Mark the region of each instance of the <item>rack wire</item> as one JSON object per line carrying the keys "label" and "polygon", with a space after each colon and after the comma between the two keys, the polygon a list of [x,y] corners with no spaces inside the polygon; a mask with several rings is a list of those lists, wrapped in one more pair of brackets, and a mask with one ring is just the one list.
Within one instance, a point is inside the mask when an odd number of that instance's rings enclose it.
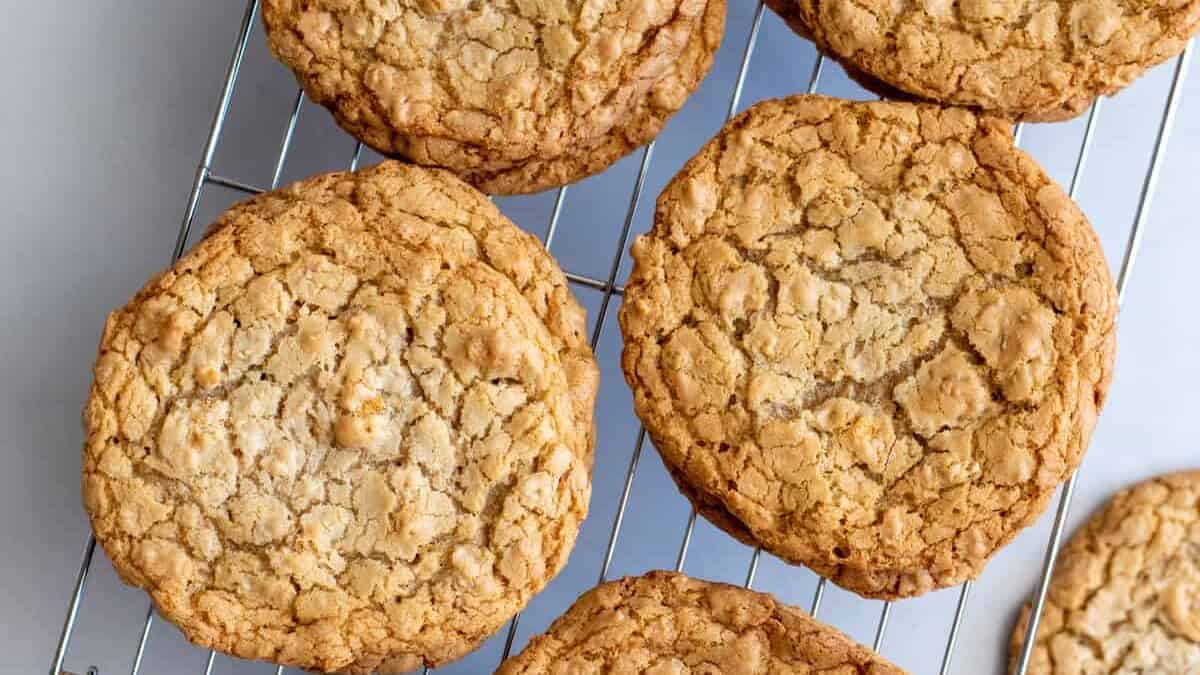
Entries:
{"label": "rack wire", "polygon": [[[213,173],[212,162],[220,142],[260,1],[249,0],[245,9],[201,158],[198,164],[170,260],[173,264],[184,252],[205,187],[215,185],[251,195],[275,188],[281,179],[305,100],[303,90],[297,92],[283,135],[268,188]],[[1172,80],[1162,111],[1149,164],[1123,254],[1117,283],[1119,307],[1123,300],[1143,238],[1159,176],[1162,156],[1171,134],[1194,47],[1193,39],[1175,59]],[[602,292],[590,343],[595,351],[605,328],[613,299],[625,291],[617,280],[626,246],[641,203],[656,143],[651,142],[642,149],[640,165],[606,278],[600,279],[567,270],[566,276],[570,284]],[[1079,475],[1076,469],[1063,486],[1046,547],[1032,613],[1015,671],[1024,675],[1032,657],[1033,639],[1038,627]],[[66,675],[63,666],[87,586],[96,547],[95,537],[88,534],[68,608],[49,671],[50,675]],[[639,427],[599,573],[599,582],[605,581],[610,571],[646,438],[645,430]],[[762,0],[758,0],[745,41],[739,69],[730,97],[726,119],[737,113],[766,10]],[[1104,99],[1097,99],[1089,109],[1069,188],[1070,198],[1077,198]],[[941,675],[950,673],[973,582],[961,584],[939,671]],[[568,185],[558,188],[551,214],[541,239],[548,251],[552,248],[568,192]],[[148,606],[134,655],[131,675],[138,675],[155,619],[153,603]],[[681,537],[675,569],[682,572],[689,552],[698,513],[693,506]],[[884,640],[893,603],[881,602],[872,647],[879,652]],[[816,94],[827,59],[818,52],[808,83],[807,92]],[[818,616],[828,581],[819,577],[808,610],[813,617]],[[510,656],[520,621],[520,612],[509,622],[501,660]],[[763,549],[755,548],[742,585],[752,588],[758,569]],[[358,141],[347,167],[357,169],[364,147]],[[210,650],[205,661],[203,675],[211,675],[217,653]],[[1013,136],[1019,144],[1022,127],[1017,124]],[[284,668],[279,665],[274,673],[282,675]]]}

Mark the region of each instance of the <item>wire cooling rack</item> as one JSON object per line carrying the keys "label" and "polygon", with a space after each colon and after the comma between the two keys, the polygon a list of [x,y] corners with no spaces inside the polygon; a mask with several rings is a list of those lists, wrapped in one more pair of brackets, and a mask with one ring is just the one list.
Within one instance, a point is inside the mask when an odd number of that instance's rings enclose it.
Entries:
{"label": "wire cooling rack", "polygon": [[[171,261],[178,259],[184,251],[206,186],[217,185],[245,194],[256,194],[279,185],[305,99],[302,91],[296,92],[268,188],[214,173],[212,167],[258,10],[258,0],[250,0],[245,9],[207,138],[178,231]],[[1132,224],[1129,229],[1117,278],[1118,300],[1121,304],[1145,231],[1159,175],[1161,160],[1173,127],[1194,44],[1192,40],[1174,61],[1173,74],[1160,118]],[[604,279],[566,270],[569,283],[601,293],[590,342],[595,351],[607,326],[613,300],[625,290],[617,281],[634,220],[641,204],[655,146],[654,141],[642,148],[632,194],[619,230],[612,259]],[[1018,672],[1024,675],[1032,652],[1031,636],[1036,633],[1079,475],[1075,471],[1062,488],[1041,565],[1041,574],[1034,598],[1034,620],[1030,622],[1019,657]],[[49,671],[51,675],[61,675],[92,567],[97,541],[89,534],[60,636]],[[610,573],[646,438],[645,431],[639,427],[604,553],[598,581],[605,581]],[[729,99],[727,119],[737,111],[763,22],[764,3],[758,0],[744,45],[739,68]],[[969,581],[959,587],[953,617],[944,644],[938,673],[949,674],[974,583]],[[1087,113],[1085,126],[1071,176],[1069,194],[1074,199],[1078,194],[1104,99],[1097,99]],[[133,657],[131,675],[140,673],[156,616],[152,604],[147,609]],[[551,213],[542,239],[547,249],[552,249],[569,188],[561,187],[556,192]],[[698,516],[692,508],[681,538],[674,569],[681,572],[688,557]],[[894,603],[881,602],[872,643],[877,651],[882,644]],[[818,53],[808,80],[807,93],[817,93],[826,59]],[[828,582],[820,577],[807,608],[812,615],[818,617]],[[500,660],[511,653],[521,617],[519,613],[508,624]],[[763,551],[754,549],[744,575],[744,587],[753,586]],[[356,169],[363,153],[362,143],[357,143],[347,167]],[[211,675],[217,654],[209,650],[202,673]],[[1023,126],[1016,125],[1015,134],[1019,144]],[[276,675],[282,675],[284,667],[275,668]],[[89,675],[98,673],[95,667],[88,669]]]}

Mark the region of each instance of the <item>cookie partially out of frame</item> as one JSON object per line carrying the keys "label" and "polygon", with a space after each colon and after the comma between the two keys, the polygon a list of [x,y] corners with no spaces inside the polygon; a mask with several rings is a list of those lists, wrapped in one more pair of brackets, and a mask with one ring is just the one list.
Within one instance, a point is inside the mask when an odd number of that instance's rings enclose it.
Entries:
{"label": "cookie partially out of frame", "polygon": [[867,597],[909,597],[975,577],[991,555],[1034,519],[1080,459],[1110,381],[1115,345],[1116,293],[1096,236],[1080,211],[1028,156],[1014,148],[1008,123],[961,109],[909,103],[854,103],[814,95],[761,103],[734,119],[686,165],[660,196],[653,229],[633,244],[634,265],[620,313],[625,345],[621,363],[639,416],[684,492],[724,529]]}
{"label": "cookie partially out of frame", "polygon": [[565,675],[569,673],[644,673],[648,675],[693,675],[727,673],[766,675],[770,673],[837,673],[847,675],[903,675],[903,671],[831,627],[821,624],[801,611],[777,602],[772,596],[729,585],[695,580],[677,573],[654,572],[607,583],[584,594],[544,634],[533,638],[523,652],[502,664],[496,675]]}
{"label": "cookie partially out of frame", "polygon": [[[1200,470],[1157,477],[1120,492],[1075,534],[1062,552],[1048,594],[1028,672],[1032,675],[1061,675],[1113,673],[1152,673],[1156,675],[1192,675],[1200,672]],[[1014,632],[1011,645],[1014,667],[1022,645],[1032,606],[1026,605]]]}
{"label": "cookie partially out of frame", "polygon": [[228,653],[321,671],[398,672],[459,658],[502,625],[563,567],[588,508],[596,369],[584,337],[585,320],[560,271],[537,241],[508,222],[485,196],[445,172],[389,162],[361,172],[323,175],[239,204],[224,215],[202,242],[107,319],[85,415],[82,494],[97,537],[123,579],[150,592],[161,615],[178,625],[191,641]]}
{"label": "cookie partially out of frame", "polygon": [[532,192],[572,182],[599,171],[637,147],[653,139],[707,73],[724,31],[725,0],[618,0],[603,4],[580,0],[476,2],[461,0],[407,0],[395,3],[273,0],[264,3],[263,15],[272,52],[294,71],[310,98],[330,108],[341,127],[384,154],[449,169],[486,192],[505,194]]}
{"label": "cookie partially out of frame", "polygon": [[1061,120],[1082,113],[1097,96],[1112,94],[1131,83],[1147,69],[1181,52],[1189,38],[1200,28],[1200,0],[1154,0],[1146,3],[1129,0],[964,0],[960,2],[937,0],[893,4],[882,0],[771,0],[793,27],[810,36],[824,50],[865,73],[909,94],[949,104],[970,106],[1008,117],[1029,120]]}

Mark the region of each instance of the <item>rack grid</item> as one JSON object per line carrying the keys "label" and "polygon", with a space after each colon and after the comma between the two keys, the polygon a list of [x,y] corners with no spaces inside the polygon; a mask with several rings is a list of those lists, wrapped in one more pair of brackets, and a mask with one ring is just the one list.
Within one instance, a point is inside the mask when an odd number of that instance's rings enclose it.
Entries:
{"label": "rack grid", "polygon": [[[297,91],[274,164],[271,181],[266,188],[212,172],[212,163],[223,132],[234,92],[259,7],[259,0],[249,0],[245,9],[213,117],[180,224],[170,262],[176,261],[184,252],[205,187],[215,185],[251,196],[278,187],[306,98],[302,90]],[[1177,57],[1133,220],[1127,237],[1117,280],[1118,308],[1122,305],[1145,230],[1158,180],[1163,153],[1169,142],[1194,46],[1194,38]],[[625,291],[617,279],[632,227],[640,206],[655,146],[653,141],[642,148],[639,168],[606,279],[565,271],[569,283],[602,293],[590,342],[595,351],[606,326],[612,299]],[[1032,655],[1034,636],[1040,621],[1079,475],[1077,468],[1062,487],[1045,551],[1033,604],[1034,609],[1017,662],[1017,673],[1025,675]],[[88,534],[69,604],[49,671],[50,675],[71,675],[62,670],[88,582],[96,546],[94,535]],[[607,580],[646,438],[646,431],[639,426],[599,574],[599,583]],[[766,7],[763,0],[757,2],[729,102],[726,120],[736,115],[760,32]],[[1086,124],[1077,154],[1068,191],[1072,200],[1077,197],[1104,98],[1097,98],[1087,112]],[[949,674],[974,582],[961,583],[939,670],[940,675]],[[551,251],[570,186],[558,187],[542,242]],[[138,675],[155,619],[154,605],[149,603],[133,659],[131,675]],[[675,571],[682,571],[689,551],[698,514],[693,506],[686,524],[675,564]],[[878,652],[884,639],[893,603],[885,600],[880,605],[872,646]],[[807,93],[817,93],[827,58],[818,51],[808,82]],[[509,621],[501,660],[510,655],[521,617],[520,612]],[[808,608],[813,617],[818,616],[828,581],[820,577]],[[742,585],[752,588],[763,550],[757,547],[752,554]],[[347,167],[354,171],[362,157],[363,143],[357,142]],[[211,675],[217,652],[208,651],[203,674]],[[1023,126],[1016,124],[1013,137],[1019,144]],[[277,666],[275,675],[283,675],[284,666]],[[89,668],[88,675],[96,675],[96,668]]]}

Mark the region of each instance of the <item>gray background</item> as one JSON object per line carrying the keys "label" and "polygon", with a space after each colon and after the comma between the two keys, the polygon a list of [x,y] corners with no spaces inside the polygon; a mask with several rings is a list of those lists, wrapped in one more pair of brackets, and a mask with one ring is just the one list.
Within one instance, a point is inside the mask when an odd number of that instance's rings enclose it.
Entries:
{"label": "gray background", "polygon": [[[46,672],[64,613],[88,526],[79,506],[79,417],[102,317],[167,260],[244,4],[241,0],[147,2],[8,3],[1,25],[0,202],[3,206],[0,280],[0,673]],[[1113,491],[1154,473],[1200,466],[1196,416],[1200,406],[1200,316],[1195,305],[1200,241],[1195,202],[1200,172],[1200,67],[1188,79],[1145,240],[1121,318],[1118,365],[1112,393],[1085,463],[1071,528]],[[1116,270],[1135,209],[1174,63],[1156,69],[1104,107],[1080,195]],[[608,323],[598,354],[604,371],[593,507],[569,567],[530,607],[517,638],[519,647],[596,580],[637,429],[616,365],[619,343],[615,320]],[[296,88],[288,73],[270,60],[256,26],[215,171],[260,185],[267,183]],[[1052,514],[1047,514],[994,559],[977,585],[967,612],[955,673],[998,672],[1015,610],[1034,584]],[[653,196],[722,121],[755,5],[752,0],[731,0],[727,36],[713,72],[659,142],[633,229],[647,229]],[[605,276],[640,159],[636,153],[604,174],[571,188],[553,251],[567,270]],[[66,666],[78,672],[95,663],[104,675],[128,671],[147,606],[144,594],[122,586],[99,551]],[[648,446],[634,484],[611,574],[620,575],[673,565],[689,510]],[[957,596],[956,588],[896,605],[881,652],[916,673],[936,672]],[[804,89],[815,52],[768,13],[746,85],[743,104]],[[284,180],[344,166],[353,145],[317,107],[305,108]],[[701,521],[685,568],[691,575],[742,583],[751,552]],[[1027,127],[1023,142],[1061,183],[1069,180],[1084,126],[1076,122]],[[201,673],[206,654],[188,646],[171,626],[158,621],[150,637],[144,673]],[[820,617],[869,643],[881,606],[830,586]],[[813,574],[764,556],[755,586],[807,608],[815,585]],[[518,224],[540,235],[545,229],[554,194],[500,201]],[[494,639],[476,654],[444,672],[491,672],[503,641]],[[199,217],[201,226],[238,196],[216,187],[206,192]],[[835,66],[821,81],[822,93],[863,97]],[[215,673],[272,673],[272,667],[216,658]],[[599,294],[582,289],[579,293],[594,315]]]}

